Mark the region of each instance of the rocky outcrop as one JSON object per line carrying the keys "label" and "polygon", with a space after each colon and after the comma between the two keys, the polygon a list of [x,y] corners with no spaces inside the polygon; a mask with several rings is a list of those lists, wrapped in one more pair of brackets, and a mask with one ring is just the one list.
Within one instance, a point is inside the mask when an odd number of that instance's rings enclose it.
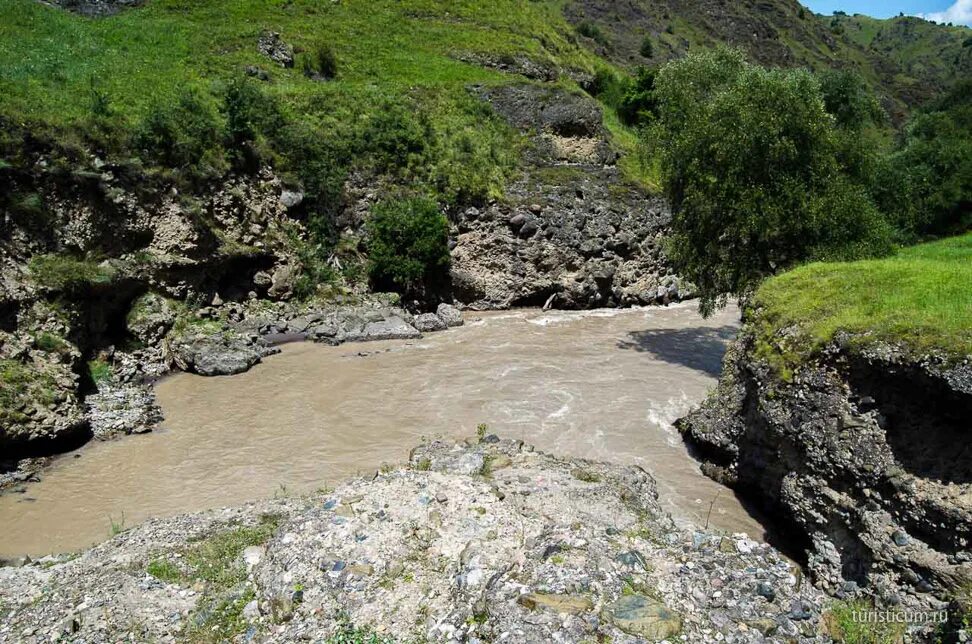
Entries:
{"label": "rocky outcrop", "polygon": [[544,455],[517,441],[488,436],[462,444],[431,442],[412,450],[410,466],[347,482],[332,492],[191,516],[149,521],[69,561],[51,558],[16,568],[0,568],[0,640],[63,637],[79,640],[112,640],[128,632],[141,641],[190,639],[193,632],[219,633],[220,639],[273,642],[320,641],[351,632],[399,640],[548,642],[613,641],[770,642],[827,640],[822,631],[826,597],[802,580],[798,569],[773,548],[746,538],[679,529],[659,507],[653,479],[641,469]]}
{"label": "rocky outcrop", "polygon": [[180,340],[173,348],[175,363],[183,370],[205,376],[232,375],[245,372],[264,358],[280,351],[269,345],[257,335],[231,332],[223,332],[215,334],[200,335]]}
{"label": "rocky outcrop", "polygon": [[475,308],[500,308],[531,305],[572,309],[662,303],[690,296],[690,289],[672,274],[659,244],[671,217],[666,203],[625,180],[616,166],[617,155],[603,126],[600,106],[588,96],[552,86],[525,84],[473,89],[512,124],[530,136],[531,143],[525,155],[528,164],[521,175],[509,184],[503,202],[467,209],[456,216],[451,276],[455,298]]}
{"label": "rocky outcrop", "polygon": [[941,609],[953,594],[972,583],[972,467],[969,419],[972,415],[972,367],[969,360],[957,364],[931,356],[917,357],[895,346],[856,342],[843,335],[818,357],[805,361],[788,380],[782,378],[756,355],[754,332],[749,328],[729,352],[720,386],[698,411],[679,422],[680,430],[706,461],[704,471],[755,498],[772,511],[806,547],[809,569],[819,586],[838,596],[872,595],[885,605]]}

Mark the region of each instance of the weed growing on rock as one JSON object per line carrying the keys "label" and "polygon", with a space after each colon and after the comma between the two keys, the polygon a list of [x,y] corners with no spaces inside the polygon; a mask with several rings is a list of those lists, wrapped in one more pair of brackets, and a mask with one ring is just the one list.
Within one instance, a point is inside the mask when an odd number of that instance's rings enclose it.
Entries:
{"label": "weed growing on rock", "polygon": [[901,641],[906,631],[906,625],[902,623],[869,621],[861,617],[875,610],[873,605],[865,601],[859,600],[835,602],[829,612],[825,614],[824,618],[831,635],[835,639],[846,644],[894,644]]}
{"label": "weed growing on rock", "polygon": [[183,571],[174,563],[165,559],[154,559],[146,566],[146,572],[161,581],[172,583],[178,583],[182,581],[184,577]]}

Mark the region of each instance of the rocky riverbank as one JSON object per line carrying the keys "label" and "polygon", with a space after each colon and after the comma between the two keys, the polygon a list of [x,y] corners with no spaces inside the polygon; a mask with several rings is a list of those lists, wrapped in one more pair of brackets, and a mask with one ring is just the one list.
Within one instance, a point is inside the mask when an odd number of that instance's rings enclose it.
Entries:
{"label": "rocky riverbank", "polygon": [[[106,372],[94,391],[75,404],[74,424],[65,424],[56,407],[45,407],[43,396],[23,401],[24,409],[40,411],[28,413],[2,438],[12,457],[0,475],[0,490],[20,486],[38,477],[48,458],[30,456],[32,450],[57,449],[57,445],[74,446],[90,438],[101,440],[151,431],[163,419],[152,392],[153,382],[175,368],[209,377],[244,373],[266,357],[280,351],[273,345],[280,341],[305,340],[335,344],[392,339],[410,339],[463,324],[462,312],[450,305],[441,303],[436,312],[414,315],[394,305],[395,296],[372,295],[322,304],[274,302],[262,300],[223,303],[218,298],[210,305],[187,314],[175,301],[150,293],[136,301],[128,318],[129,330],[139,342],[136,349],[112,347],[98,356]],[[65,386],[78,387],[75,376]],[[46,352],[39,350],[32,353],[46,358]]]}
{"label": "rocky riverbank", "polygon": [[826,641],[827,597],[803,580],[799,569],[771,547],[742,536],[679,529],[660,508],[652,476],[640,469],[546,455],[518,442],[489,435],[457,444],[433,442],[414,448],[406,468],[378,472],[305,498],[283,499],[196,515],[153,520],[73,558],[47,558],[15,568],[0,568],[0,641],[32,642],[60,638],[75,641],[182,641],[186,639],[281,642],[324,639],[341,634],[375,635],[377,641],[642,641],[743,642]]}
{"label": "rocky riverbank", "polygon": [[705,472],[759,501],[784,523],[808,553],[808,568],[817,586],[838,597],[871,597],[882,605],[937,611],[965,597],[972,582],[972,486],[968,435],[972,406],[972,362],[931,355],[916,356],[903,348],[842,334],[820,354],[784,377],[767,363],[759,350],[754,324],[749,324],[728,354],[720,386],[697,412],[680,421],[680,430],[706,461]]}

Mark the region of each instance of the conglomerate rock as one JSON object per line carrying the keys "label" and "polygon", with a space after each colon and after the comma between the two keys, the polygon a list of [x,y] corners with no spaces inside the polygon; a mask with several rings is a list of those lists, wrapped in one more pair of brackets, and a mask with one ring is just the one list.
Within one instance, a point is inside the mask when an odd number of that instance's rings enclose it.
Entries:
{"label": "conglomerate rock", "polygon": [[[822,630],[826,596],[802,580],[797,567],[771,547],[743,536],[681,530],[660,508],[653,478],[641,469],[544,455],[517,441],[490,436],[460,444],[431,442],[413,449],[408,467],[349,481],[331,492],[182,517],[153,520],[69,560],[49,558],[17,568],[0,568],[0,641],[37,641],[59,636],[90,642],[113,641],[130,632],[138,640],[179,640],[207,624],[228,625],[248,642],[321,641],[347,630],[348,624],[391,641],[640,642],[648,641],[733,642],[828,641]],[[239,549],[230,560],[199,561],[199,553],[217,553],[206,545],[270,520],[276,527],[265,542]],[[229,591],[218,585],[223,579],[239,579]],[[196,579],[192,566],[206,573]]]}

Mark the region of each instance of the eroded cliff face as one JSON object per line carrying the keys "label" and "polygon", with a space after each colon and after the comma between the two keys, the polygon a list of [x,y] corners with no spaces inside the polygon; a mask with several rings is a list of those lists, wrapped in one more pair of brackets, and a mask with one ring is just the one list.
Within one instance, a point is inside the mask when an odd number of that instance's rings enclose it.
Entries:
{"label": "eroded cliff face", "polygon": [[504,308],[512,306],[548,306],[556,308],[579,309],[665,303],[692,296],[690,287],[674,275],[660,246],[671,217],[667,203],[627,180],[617,166],[619,156],[602,124],[601,107],[591,97],[552,86],[526,83],[471,89],[527,137],[522,173],[508,185],[504,199],[481,208],[472,207],[456,213],[452,276],[455,298],[477,308]]}
{"label": "eroded cliff face", "polygon": [[[0,397],[0,473],[22,458],[49,454],[97,438],[150,430],[160,416],[144,383],[174,367],[209,375],[243,372],[272,351],[262,336],[293,332],[326,342],[391,335],[404,337],[444,327],[449,321],[418,310],[441,302],[411,303],[409,311],[393,308],[393,298],[371,298],[363,278],[353,282],[341,261],[363,265],[368,247],[364,225],[373,204],[397,192],[394,178],[352,173],[345,184],[344,207],[330,223],[346,255],[329,259],[338,281],[310,299],[300,286],[308,270],[305,260],[312,245],[301,186],[284,182],[269,166],[208,180],[207,185],[179,184],[133,160],[103,158],[94,152],[25,139],[15,165],[0,166],[0,179],[8,189],[0,198],[0,369],[3,388]],[[618,152],[603,124],[599,103],[581,92],[523,80],[505,85],[467,89],[522,132],[522,167],[500,200],[445,211],[451,221],[452,291],[435,296],[474,308],[529,306],[580,308],[665,303],[691,294],[671,272],[660,247],[669,219],[667,205],[621,177]]]}
{"label": "eroded cliff face", "polygon": [[926,356],[916,357],[899,348],[871,343],[863,346],[848,336],[840,337],[819,357],[802,365],[789,380],[782,379],[756,356],[754,335],[749,327],[729,351],[721,384],[700,409],[678,423],[687,441],[700,451],[706,473],[739,489],[768,507],[806,548],[809,569],[820,586],[836,596],[872,595],[885,604],[939,608],[972,582],[972,420],[972,363]]}

